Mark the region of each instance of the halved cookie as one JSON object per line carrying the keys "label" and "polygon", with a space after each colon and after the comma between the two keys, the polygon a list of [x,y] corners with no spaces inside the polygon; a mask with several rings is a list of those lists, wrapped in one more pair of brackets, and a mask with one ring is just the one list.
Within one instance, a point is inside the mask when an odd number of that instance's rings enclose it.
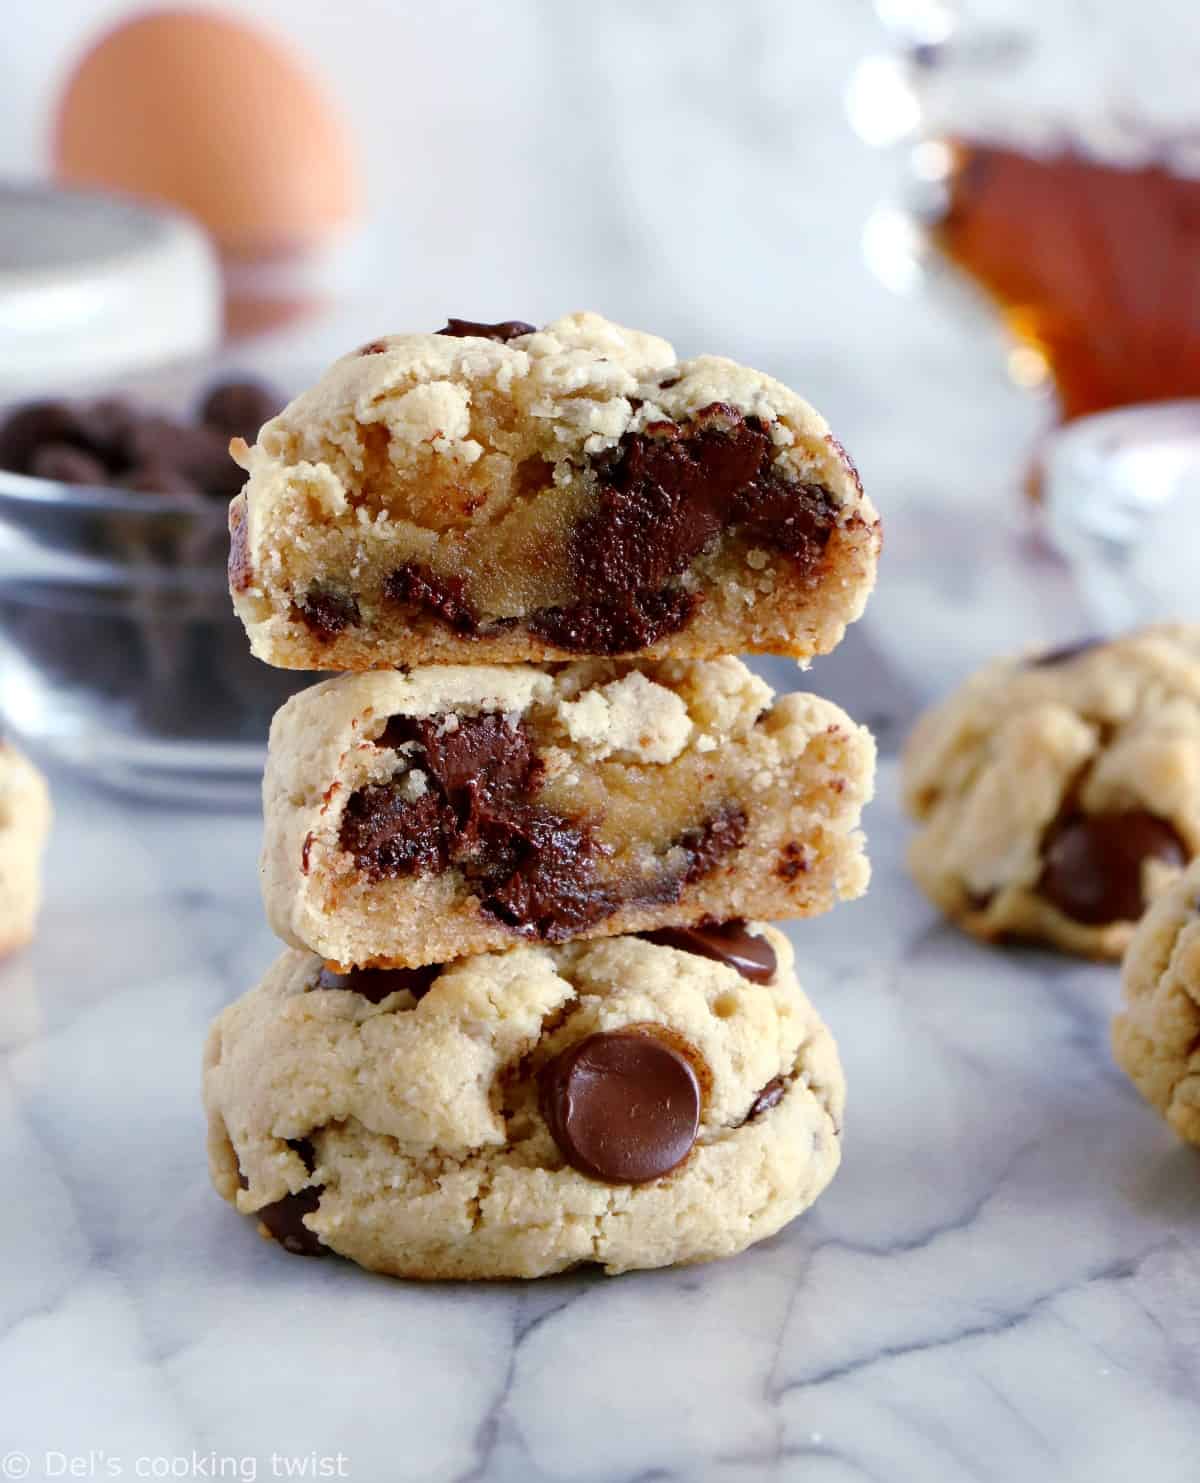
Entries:
{"label": "halved cookie", "polygon": [[264,785],[263,893],[271,926],[283,939],[342,965],[417,966],[531,940],[564,941],[735,916],[784,917],[814,914],[864,891],[869,873],[857,824],[872,787],[875,746],[869,734],[828,701],[802,694],[779,699],[738,660],[728,659],[632,665],[596,660],[555,668],[446,666],[348,676],[321,683],[290,700],[274,718]]}
{"label": "halved cookie", "polygon": [[401,663],[519,662],[601,655],[713,657],[723,653],[768,652],[805,658],[831,650],[862,609],[875,578],[880,523],[850,460],[821,417],[795,393],[763,374],[710,355],[679,363],[667,342],[578,313],[535,332],[530,325],[449,325],[443,333],[388,336],[338,361],[317,384],[264,426],[254,446],[233,445],[250,478],[231,508],[230,589],[257,656],[277,666],[320,670],[362,670]]}

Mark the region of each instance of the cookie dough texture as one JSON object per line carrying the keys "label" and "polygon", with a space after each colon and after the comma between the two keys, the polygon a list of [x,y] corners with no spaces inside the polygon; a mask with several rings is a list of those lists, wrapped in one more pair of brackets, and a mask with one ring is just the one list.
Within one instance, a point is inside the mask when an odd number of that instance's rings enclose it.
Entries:
{"label": "cookie dough texture", "polygon": [[1181,1138],[1200,1146],[1200,862],[1195,862],[1147,912],[1134,935],[1124,960],[1122,978],[1124,1005],[1113,1024],[1114,1057],[1139,1090]]}
{"label": "cookie dough texture", "polygon": [[[903,790],[907,808],[920,825],[908,858],[915,878],[933,902],[968,931],[988,941],[1008,937],[1042,940],[1070,952],[1098,958],[1119,958],[1133,935],[1135,920],[1084,923],[1063,913],[1041,892],[1047,835],[1068,808],[1086,815],[1143,811],[1173,828],[1188,858],[1200,851],[1200,630],[1186,625],[1165,625],[1063,654],[1005,660],[990,665],[920,719],[908,742],[903,761]],[[1148,900],[1178,875],[1178,867],[1150,857],[1141,866],[1143,897]]]}
{"label": "cookie dough texture", "polygon": [[[722,963],[630,937],[482,955],[447,966],[419,1002],[403,991],[375,1005],[352,991],[315,989],[321,961],[306,952],[286,951],[258,987],[223,1012],[210,1033],[203,1070],[211,1173],[218,1192],[246,1215],[299,1191],[320,1187],[319,1205],[303,1222],[326,1246],[370,1269],[413,1278],[535,1277],[594,1262],[610,1273],[725,1257],[775,1233],[819,1195],[838,1168],[844,1085],[834,1041],[795,981],[790,945],[769,927],[754,928],[768,936],[779,962],[772,984],[754,985]],[[629,1026],[661,1027],[691,1048],[705,1089],[698,1140],[682,1165],[640,1186],[604,1184],[567,1166],[539,1111],[536,1077],[550,1058],[590,1034]],[[757,1096],[777,1077],[785,1083],[780,1099],[751,1118]],[[307,1140],[311,1170],[288,1141]]]}
{"label": "cookie dough texture", "polygon": [[0,742],[0,956],[14,951],[31,941],[41,900],[42,857],[51,819],[50,799],[45,780],[33,764],[9,744]]}
{"label": "cookie dough texture", "polygon": [[[523,666],[445,666],[337,677],[304,691],[281,708],[272,726],[264,789],[263,892],[269,924],[284,941],[345,965],[415,966],[512,945],[522,937],[606,936],[710,918],[807,916],[864,892],[869,871],[857,822],[873,787],[874,745],[870,735],[829,702],[802,694],[773,700],[773,691],[736,659],[667,662],[636,668],[613,661],[585,661],[552,671]],[[456,868],[415,868],[390,878],[373,876],[346,845],[345,826],[366,796],[390,795],[418,809],[435,783],[419,749],[389,741],[395,717],[433,717],[449,739],[480,715],[497,717],[532,738],[543,772],[531,802],[594,838],[595,876],[575,883],[584,909],[548,928],[492,912],[485,891]],[[719,849],[704,863],[684,847],[713,826]],[[588,903],[607,891],[614,907],[589,914]],[[470,765],[477,775],[490,764],[486,757]]]}
{"label": "cookie dough texture", "polygon": [[[850,461],[814,408],[769,376],[710,355],[679,363],[667,342],[580,312],[507,342],[416,333],[386,337],[337,361],[317,383],[262,428],[255,446],[234,445],[249,479],[231,509],[231,590],[256,655],[274,665],[319,670],[359,670],[397,663],[544,661],[600,653],[703,657],[750,651],[810,656],[831,650],[862,609],[874,581],[880,523]],[[580,560],[586,580],[596,542],[589,534],[572,567],[572,538],[596,510],[602,466],[633,437],[672,438],[714,418],[723,427],[766,429],[771,469],[790,483],[819,487],[831,510],[832,531],[814,571],[759,542],[721,533],[704,538],[685,566],[638,599],[650,607],[632,633],[568,640],[534,618],[579,602]],[[418,570],[421,601],[399,608],[387,583],[399,568]],[[653,486],[633,519],[653,522],[666,494]],[[661,615],[664,604],[678,611],[669,624]],[[787,523],[772,517],[765,538]]]}

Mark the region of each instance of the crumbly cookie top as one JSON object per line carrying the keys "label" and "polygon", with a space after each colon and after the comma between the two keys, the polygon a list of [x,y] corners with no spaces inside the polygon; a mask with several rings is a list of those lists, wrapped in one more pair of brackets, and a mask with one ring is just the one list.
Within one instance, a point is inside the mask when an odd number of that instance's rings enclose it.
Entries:
{"label": "crumbly cookie top", "polygon": [[[590,762],[614,756],[620,760],[667,764],[691,746],[702,752],[714,750],[727,738],[747,732],[774,698],[773,691],[739,661],[730,657],[714,661],[669,661],[636,667],[617,661],[591,660],[560,666],[429,666],[407,671],[377,671],[333,677],[299,693],[282,706],[272,723],[271,754],[287,759],[289,777],[308,777],[318,792],[334,772],[353,737],[369,752],[391,716],[438,716],[450,727],[458,716],[498,711],[516,719],[535,711],[549,741],[576,748]],[[816,701],[820,715],[800,719],[801,728],[826,725],[835,710]],[[786,755],[804,747],[801,739],[784,739]]]}
{"label": "crumbly cookie top", "polygon": [[343,515],[365,467],[364,445],[374,427],[388,438],[390,460],[398,471],[436,452],[468,469],[487,456],[506,449],[516,420],[540,428],[541,455],[557,466],[556,478],[568,478],[567,464],[615,446],[623,436],[662,422],[684,422],[717,403],[764,421],[784,469],[828,487],[837,506],[874,518],[850,460],[811,405],[772,377],[709,354],[679,363],[670,344],[656,336],[621,327],[592,312],[579,312],[507,341],[433,334],[388,335],[336,361],[323,377],[264,426],[253,449],[235,441],[234,455],[251,476],[252,499],[308,498],[327,514]]}

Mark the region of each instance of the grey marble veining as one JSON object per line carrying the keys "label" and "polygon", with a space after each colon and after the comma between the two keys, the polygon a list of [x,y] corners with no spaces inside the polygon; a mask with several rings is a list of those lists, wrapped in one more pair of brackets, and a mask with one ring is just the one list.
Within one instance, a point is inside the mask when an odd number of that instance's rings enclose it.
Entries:
{"label": "grey marble veining", "polygon": [[9,1196],[0,1287],[0,1457],[15,1449],[31,1458],[30,1477],[55,1476],[60,1454],[134,1472],[141,1459],[181,1459],[196,1478],[225,1458],[226,1476],[272,1477],[271,1455],[323,1460],[356,1480],[679,1480],[927,1483],[1009,1479],[1193,1483],[1200,1437],[1200,1156],[1176,1143],[1110,1063],[1106,1029],[1116,993],[1116,972],[1034,952],[984,950],[938,921],[903,872],[894,764],[885,764],[869,819],[876,875],[870,898],[793,930],[805,984],[837,1033],[851,1089],[843,1169],[819,1205],[773,1241],[723,1265],[622,1277],[570,1276],[532,1285],[404,1285],[331,1261],[304,1261],[262,1241],[209,1190],[203,1159],[197,1059],[210,1016],[254,981],[273,955],[254,881],[258,821],[131,808],[60,781],[44,928],[31,951],[0,969],[0,1148]]}

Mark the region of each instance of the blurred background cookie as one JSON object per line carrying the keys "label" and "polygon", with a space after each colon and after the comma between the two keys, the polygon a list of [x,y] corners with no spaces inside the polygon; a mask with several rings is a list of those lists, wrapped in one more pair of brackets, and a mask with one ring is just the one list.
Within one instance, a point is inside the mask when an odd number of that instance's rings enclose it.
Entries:
{"label": "blurred background cookie", "polygon": [[1089,957],[1119,957],[1149,901],[1200,851],[1200,628],[1165,624],[1110,642],[1090,641],[1031,657],[1001,661],[985,669],[920,719],[905,747],[902,782],[906,806],[920,827],[908,857],[913,874],[934,903],[968,931],[984,939],[1029,938]]}
{"label": "blurred background cookie", "polygon": [[1198,861],[1149,909],[1132,940],[1124,961],[1122,979],[1124,1006],[1113,1022],[1112,1039],[1116,1060],[1144,1096],[1181,1138],[1200,1146],[1200,865]]}

